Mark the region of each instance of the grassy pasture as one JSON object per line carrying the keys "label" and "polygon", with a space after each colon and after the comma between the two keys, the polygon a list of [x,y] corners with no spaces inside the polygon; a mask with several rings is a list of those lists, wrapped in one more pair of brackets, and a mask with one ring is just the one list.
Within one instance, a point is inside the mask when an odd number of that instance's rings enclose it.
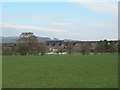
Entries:
{"label": "grassy pasture", "polygon": [[118,56],[114,54],[105,54],[103,55],[84,55],[86,56],[78,55],[71,55],[73,56],[65,55],[58,55],[60,56],[55,55],[37,56],[3,56],[2,64],[3,70],[2,76],[3,74],[3,88],[117,88],[118,86]]}

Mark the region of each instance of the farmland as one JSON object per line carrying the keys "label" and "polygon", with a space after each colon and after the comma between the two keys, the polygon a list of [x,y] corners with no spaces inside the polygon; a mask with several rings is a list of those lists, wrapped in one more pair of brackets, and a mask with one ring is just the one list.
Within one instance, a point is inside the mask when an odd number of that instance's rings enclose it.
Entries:
{"label": "farmland", "polygon": [[118,86],[118,58],[117,54],[105,54],[101,55],[70,55],[56,55],[34,56],[4,56],[2,57],[3,73],[2,72],[3,78],[2,79],[3,84],[3,88],[117,88]]}

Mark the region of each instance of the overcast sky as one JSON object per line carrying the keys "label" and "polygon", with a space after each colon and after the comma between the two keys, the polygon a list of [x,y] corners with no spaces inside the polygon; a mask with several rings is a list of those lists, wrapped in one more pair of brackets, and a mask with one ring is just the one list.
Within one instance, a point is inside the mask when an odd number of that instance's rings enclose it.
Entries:
{"label": "overcast sky", "polygon": [[65,0],[68,2],[60,2],[60,0],[56,0],[59,2],[48,2],[45,0],[46,2],[31,2],[34,0],[29,0],[29,2],[13,2],[16,0],[11,0],[11,2],[7,2],[8,1],[0,3],[1,5],[2,3],[2,13],[0,17],[0,27],[2,24],[2,35],[5,36],[18,36],[23,32],[32,32],[36,35],[42,37],[46,37],[64,39],[84,40],[101,40],[105,39],[114,40],[118,39],[118,0],[104,0],[104,3],[99,0],[83,0],[78,0],[82,2],[78,2],[77,0]]}

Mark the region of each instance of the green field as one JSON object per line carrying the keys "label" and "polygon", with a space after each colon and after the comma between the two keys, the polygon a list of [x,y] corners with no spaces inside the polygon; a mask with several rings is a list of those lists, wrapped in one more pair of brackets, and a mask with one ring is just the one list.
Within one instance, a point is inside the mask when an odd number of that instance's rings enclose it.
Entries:
{"label": "green field", "polygon": [[73,56],[65,55],[58,55],[60,56],[55,55],[35,56],[3,56],[3,79],[3,88],[117,88],[118,86],[118,57],[116,53],[116,55],[108,54],[105,54],[101,55],[84,55],[86,56],[78,55],[71,55]]}

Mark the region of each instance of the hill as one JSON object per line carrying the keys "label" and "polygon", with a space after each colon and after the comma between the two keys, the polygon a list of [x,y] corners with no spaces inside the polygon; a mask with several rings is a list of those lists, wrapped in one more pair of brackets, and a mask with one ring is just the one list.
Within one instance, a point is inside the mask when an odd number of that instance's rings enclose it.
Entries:
{"label": "hill", "polygon": [[[2,43],[16,43],[16,41],[17,41],[19,37],[0,37],[0,40],[2,40]],[[36,37],[38,38],[38,42],[45,42],[53,39],[50,38],[48,37]]]}

